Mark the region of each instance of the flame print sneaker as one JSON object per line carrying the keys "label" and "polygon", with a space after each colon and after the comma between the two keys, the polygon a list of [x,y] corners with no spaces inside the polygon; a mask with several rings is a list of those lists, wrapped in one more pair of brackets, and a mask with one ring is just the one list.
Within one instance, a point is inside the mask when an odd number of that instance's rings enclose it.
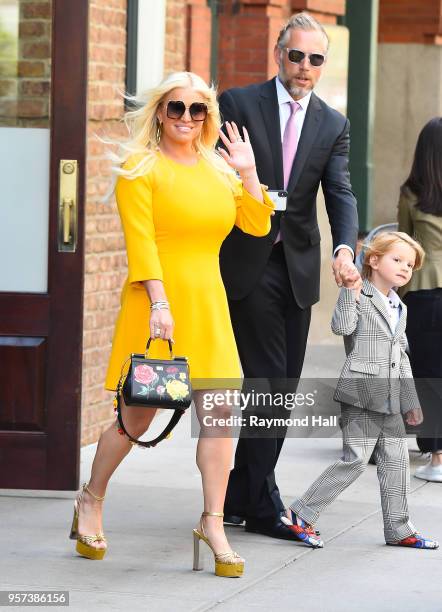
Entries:
{"label": "flame print sneaker", "polygon": [[388,545],[397,546],[408,547],[422,549],[435,549],[439,548],[439,544],[436,540],[432,540],[424,537],[417,533],[399,541],[391,543],[387,542]]}
{"label": "flame print sneaker", "polygon": [[281,520],[296,536],[300,541],[313,548],[323,548],[323,541],[318,536],[316,532],[311,525],[307,523],[292,510],[287,509],[291,516],[290,520],[284,513],[281,517]]}

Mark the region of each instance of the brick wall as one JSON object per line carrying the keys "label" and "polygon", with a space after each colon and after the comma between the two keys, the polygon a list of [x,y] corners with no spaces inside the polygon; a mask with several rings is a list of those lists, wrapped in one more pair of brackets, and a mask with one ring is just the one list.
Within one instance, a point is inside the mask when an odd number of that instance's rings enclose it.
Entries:
{"label": "brick wall", "polygon": [[105,146],[97,139],[96,134],[113,137],[124,135],[124,129],[120,122],[124,109],[123,100],[117,90],[124,91],[125,80],[126,26],[126,0],[90,0],[88,115],[87,184],[85,243],[85,283],[84,306],[82,426],[82,444],[96,441],[101,431],[113,417],[111,395],[103,387],[121,289],[126,275],[126,258],[121,227],[114,200],[104,203],[100,201],[109,186],[109,163],[105,158]]}
{"label": "brick wall", "polygon": [[379,11],[379,43],[403,43],[442,44],[442,0],[380,0]]}
{"label": "brick wall", "polygon": [[186,69],[186,47],[187,37],[186,33],[187,17],[187,4],[186,0],[167,0],[166,9],[166,30],[165,43],[164,70],[165,74]]}
{"label": "brick wall", "polygon": [[322,23],[332,24],[336,23],[336,16],[345,14],[345,8],[346,0],[291,0],[291,12],[292,14],[303,11],[306,11],[314,15],[316,19]]}
{"label": "brick wall", "polygon": [[187,44],[186,63],[187,69],[199,75],[209,84],[210,79],[210,64],[211,42],[211,11],[207,4],[206,0],[188,0],[186,29],[187,31]]}
{"label": "brick wall", "polygon": [[197,73],[208,82],[210,78],[211,15],[210,9],[207,5],[206,0],[167,0],[166,9],[166,27],[164,69],[165,74],[176,71],[187,70]]}
{"label": "brick wall", "polygon": [[336,23],[337,15],[345,14],[345,0],[286,0],[222,0],[220,7],[219,28],[219,59],[218,70],[220,91],[233,86],[240,86],[266,80],[276,74],[276,67],[273,57],[273,49],[281,28],[292,14],[305,10],[311,13],[322,23]]}
{"label": "brick wall", "polygon": [[51,52],[51,0],[42,1],[22,0],[19,5],[18,21],[15,31],[7,27],[7,24],[1,24],[0,39],[2,60],[0,62],[0,121],[2,126],[33,127],[48,127],[49,123]]}

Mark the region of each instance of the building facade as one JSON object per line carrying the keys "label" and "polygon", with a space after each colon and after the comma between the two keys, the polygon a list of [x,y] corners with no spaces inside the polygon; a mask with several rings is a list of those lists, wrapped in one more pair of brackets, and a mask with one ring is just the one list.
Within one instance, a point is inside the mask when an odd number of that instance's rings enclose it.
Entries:
{"label": "building facade", "polygon": [[[8,449],[5,457],[20,469],[20,445],[35,445],[35,452],[27,451],[38,465],[50,466],[50,440],[68,441],[66,455],[77,454],[71,463],[73,477],[61,487],[62,477],[31,480],[43,488],[71,488],[78,471],[78,445],[95,442],[113,417],[111,395],[103,386],[121,290],[126,274],[126,257],[120,223],[114,200],[102,201],[110,183],[110,163],[106,160],[103,139],[125,136],[123,92],[139,93],[158,82],[164,73],[187,69],[217,83],[219,90],[265,80],[275,75],[273,49],[279,30],[291,14],[306,9],[325,25],[331,39],[330,59],[317,93],[344,114],[347,110],[354,126],[352,141],[368,143],[359,149],[357,163],[370,186],[370,195],[362,180],[355,185],[367,226],[395,220],[398,191],[409,169],[417,134],[427,119],[442,113],[442,0],[364,0],[364,18],[359,0],[75,0],[0,0],[0,160],[6,190],[1,204],[0,255],[8,264],[0,275],[0,360],[7,365],[0,389],[0,448]],[[331,274],[328,222],[323,209],[319,219],[323,238],[321,303],[315,307],[310,342],[335,342],[329,330],[329,317],[337,293]],[[355,34],[358,18],[372,24],[373,31],[366,44]],[[31,372],[26,401],[10,380],[22,380],[26,371]],[[76,197],[69,195],[69,173],[78,170]],[[367,87],[363,95],[350,85],[360,76]],[[63,376],[69,362],[75,365],[69,385]],[[66,182],[67,197],[62,196],[61,179]]]}

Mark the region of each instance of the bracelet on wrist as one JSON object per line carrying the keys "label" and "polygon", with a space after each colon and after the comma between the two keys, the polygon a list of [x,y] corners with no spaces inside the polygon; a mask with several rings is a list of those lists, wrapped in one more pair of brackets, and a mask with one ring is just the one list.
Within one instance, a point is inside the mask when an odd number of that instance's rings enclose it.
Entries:
{"label": "bracelet on wrist", "polygon": [[150,310],[152,311],[154,310],[169,309],[169,302],[164,300],[157,300],[159,301],[152,302],[150,306]]}

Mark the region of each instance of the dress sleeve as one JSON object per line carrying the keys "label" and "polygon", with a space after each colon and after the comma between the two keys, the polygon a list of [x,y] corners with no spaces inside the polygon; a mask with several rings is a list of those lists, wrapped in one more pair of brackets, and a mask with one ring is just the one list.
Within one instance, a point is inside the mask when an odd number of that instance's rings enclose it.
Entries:
{"label": "dress sleeve", "polygon": [[269,197],[264,187],[262,188],[263,198],[263,202],[256,199],[246,190],[243,187],[240,181],[235,192],[236,210],[236,216],[235,225],[244,232],[257,237],[261,237],[266,236],[269,232],[271,227],[270,218],[275,206]]}
{"label": "dress sleeve", "polygon": [[132,283],[154,279],[163,280],[163,274],[155,240],[155,229],[153,221],[152,200],[152,188],[151,179],[147,175],[130,180],[123,177],[118,178],[115,191],[118,208],[123,227],[126,245],[128,261],[128,281]]}

